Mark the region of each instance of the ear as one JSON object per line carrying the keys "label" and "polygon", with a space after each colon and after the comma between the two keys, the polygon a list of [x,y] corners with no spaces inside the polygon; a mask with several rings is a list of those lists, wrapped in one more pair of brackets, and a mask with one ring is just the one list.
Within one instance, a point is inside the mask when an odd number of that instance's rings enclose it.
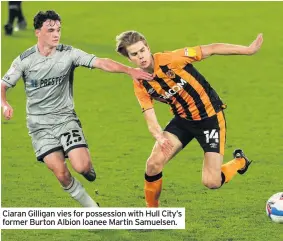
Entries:
{"label": "ear", "polygon": [[36,29],[35,32],[35,34],[38,38],[40,35],[40,29]]}

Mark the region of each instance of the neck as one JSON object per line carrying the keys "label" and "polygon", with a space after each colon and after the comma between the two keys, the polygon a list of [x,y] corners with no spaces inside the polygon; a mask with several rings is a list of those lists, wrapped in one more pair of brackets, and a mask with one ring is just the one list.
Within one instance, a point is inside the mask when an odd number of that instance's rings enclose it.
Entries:
{"label": "neck", "polygon": [[146,68],[143,70],[145,71],[152,74],[154,73],[154,60],[152,55],[151,60],[151,64]]}
{"label": "neck", "polygon": [[38,42],[37,44],[39,52],[44,56],[48,56],[53,54],[56,50],[56,46],[54,47],[47,46],[42,43]]}

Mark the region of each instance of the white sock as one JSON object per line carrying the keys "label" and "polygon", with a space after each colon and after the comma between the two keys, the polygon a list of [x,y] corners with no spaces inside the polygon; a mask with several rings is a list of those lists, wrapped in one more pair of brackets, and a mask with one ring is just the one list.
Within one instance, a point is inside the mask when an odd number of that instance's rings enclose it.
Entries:
{"label": "white sock", "polygon": [[99,207],[95,201],[90,197],[84,188],[79,181],[72,177],[72,180],[68,187],[64,188],[64,190],[70,194],[72,198],[73,198],[77,201],[84,207]]}

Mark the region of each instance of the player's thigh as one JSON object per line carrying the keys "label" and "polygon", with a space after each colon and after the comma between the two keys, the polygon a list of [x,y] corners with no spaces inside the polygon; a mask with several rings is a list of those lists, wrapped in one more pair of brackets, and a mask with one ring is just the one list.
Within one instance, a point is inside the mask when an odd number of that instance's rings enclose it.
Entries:
{"label": "player's thigh", "polygon": [[195,137],[201,146],[204,151],[204,153],[208,152],[212,152],[222,154],[220,155],[224,156],[224,152],[226,140],[226,122],[225,120],[223,111],[221,111],[216,114],[216,115],[198,122],[195,126],[193,132],[194,130],[194,133]]}
{"label": "player's thigh", "polygon": [[194,137],[193,133],[190,130],[190,123],[186,120],[180,117],[174,117],[167,125],[164,130],[164,132],[168,132],[168,133],[172,134],[172,141],[174,141],[177,137],[177,143],[179,146],[180,142],[183,149],[187,144],[191,142],[191,141]]}
{"label": "player's thigh", "polygon": [[205,176],[218,177],[221,172],[221,167],[223,163],[223,155],[213,152],[207,152],[204,154],[203,167],[203,171],[202,169],[203,176]]}
{"label": "player's thigh", "polygon": [[44,130],[43,128],[36,131],[29,133],[29,136],[30,134],[32,140],[32,144],[37,160],[43,162],[44,157],[51,153],[58,151],[63,151],[63,148],[58,138],[57,138],[51,133],[51,129],[45,128]]}
{"label": "player's thigh", "polygon": [[60,142],[63,147],[65,154],[68,155],[70,151],[74,149],[83,147],[87,148],[88,146],[82,129],[81,125],[79,121],[71,120],[70,121],[60,125],[54,131],[55,134],[58,138]]}
{"label": "player's thigh", "polygon": [[91,159],[90,154],[88,148],[84,147],[77,147],[79,148],[75,148],[68,152],[68,156],[71,164],[74,170],[79,173],[86,173],[90,171],[92,167]]}
{"label": "player's thigh", "polygon": [[63,124],[58,128],[56,130],[56,135],[58,135],[60,140],[61,144],[63,147],[65,153],[68,157],[72,166],[76,171],[80,173],[84,173],[90,170],[91,166],[91,159],[86,140],[81,126],[79,121],[72,120],[68,122]]}
{"label": "player's thigh", "polygon": [[221,173],[221,168],[223,161],[223,155],[213,152],[206,152],[204,156],[203,166],[202,173],[202,183],[207,187],[212,189],[219,188],[221,185],[222,178]]}
{"label": "player's thigh", "polygon": [[171,143],[173,147],[172,146],[172,150],[169,156],[166,156],[162,150],[158,142],[155,142],[154,146],[150,155],[150,156],[147,161],[147,167],[154,165],[163,166],[177,154],[182,148],[182,144],[178,137],[171,133],[166,131],[164,131],[164,135]]}
{"label": "player's thigh", "polygon": [[63,151],[56,151],[48,154],[43,158],[44,162],[49,169],[54,172],[64,172],[66,168],[65,158],[64,155]]}
{"label": "player's thigh", "polygon": [[71,180],[71,175],[68,169],[65,161],[65,157],[63,151],[61,150],[62,151],[57,151],[50,153],[43,158],[44,162],[46,165],[54,174],[63,186],[67,186],[70,184]]}

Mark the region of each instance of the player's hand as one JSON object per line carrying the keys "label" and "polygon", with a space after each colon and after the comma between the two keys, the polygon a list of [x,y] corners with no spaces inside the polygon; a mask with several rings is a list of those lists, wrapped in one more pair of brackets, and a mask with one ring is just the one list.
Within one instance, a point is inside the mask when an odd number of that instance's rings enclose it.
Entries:
{"label": "player's hand", "polygon": [[173,145],[170,141],[170,140],[164,137],[159,137],[157,141],[160,146],[162,151],[166,157],[169,157],[172,153]]}
{"label": "player's hand", "polygon": [[2,106],[3,110],[3,114],[6,120],[10,120],[12,118],[13,114],[13,109],[9,104],[5,104],[7,105]]}
{"label": "player's hand", "polygon": [[153,75],[142,70],[138,68],[131,68],[129,72],[129,75],[133,78],[131,79],[138,80],[148,80],[148,81],[153,79]]}
{"label": "player's hand", "polygon": [[263,35],[262,33],[257,36],[257,37],[251,44],[248,48],[248,55],[252,55],[256,53],[260,48],[263,42]]}

